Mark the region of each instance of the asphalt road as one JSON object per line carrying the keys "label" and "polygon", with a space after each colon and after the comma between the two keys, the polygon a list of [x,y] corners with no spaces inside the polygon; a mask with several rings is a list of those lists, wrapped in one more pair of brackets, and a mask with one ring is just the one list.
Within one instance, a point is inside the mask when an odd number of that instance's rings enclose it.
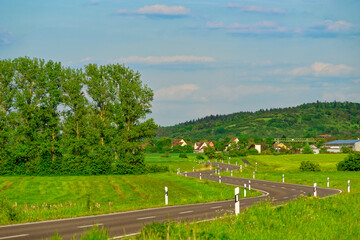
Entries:
{"label": "asphalt road", "polygon": [[[212,219],[226,212],[234,212],[234,200],[223,201],[208,203],[165,207],[101,215],[48,221],[0,226],[0,240],[9,239],[19,240],[32,239],[41,239],[50,238],[56,231],[65,239],[71,239],[74,235],[78,235],[95,225],[107,227],[110,237],[120,238],[121,236],[134,234],[139,232],[143,225],[155,221],[174,220],[178,221],[187,219],[198,221]],[[313,187],[301,185],[242,178],[222,176],[221,179],[222,184],[228,184],[241,187],[241,191],[243,191],[243,186],[251,181],[251,188],[262,192],[263,196],[252,198],[240,199],[240,208],[243,210],[257,202],[267,199],[274,201],[278,205],[296,198],[301,195],[313,194]],[[199,177],[201,173],[203,179],[207,179],[219,182],[219,176],[213,175],[213,171],[191,172],[186,173],[188,177]],[[317,193],[319,197],[324,197],[337,194],[341,192],[341,190],[317,187]],[[210,163],[215,167],[219,166],[222,171],[239,169],[238,166],[221,163]]]}

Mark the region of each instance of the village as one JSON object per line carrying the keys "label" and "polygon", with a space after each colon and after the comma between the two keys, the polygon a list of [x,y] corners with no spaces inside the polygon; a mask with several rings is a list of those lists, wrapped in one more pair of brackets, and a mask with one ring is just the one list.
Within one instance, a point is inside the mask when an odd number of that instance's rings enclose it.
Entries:
{"label": "village", "polygon": [[[186,141],[183,139],[177,139],[171,140],[170,138],[157,140],[163,143],[161,144],[147,143],[143,143],[142,147],[149,152],[162,151],[204,153],[207,148],[211,148],[218,152],[224,152],[224,153],[233,151],[246,150],[244,153],[253,154],[260,154],[264,155],[280,153],[296,154],[305,153],[313,154],[326,153],[346,153],[354,151],[360,152],[360,138],[353,140],[338,140],[326,141],[329,136],[327,135],[319,135],[319,138],[276,138],[272,139],[272,143],[269,144],[269,140],[265,141],[257,142],[256,143],[251,139],[246,142],[242,141],[237,137],[232,138],[224,144],[214,141],[200,141],[196,142]],[[162,148],[158,148],[160,144]]]}

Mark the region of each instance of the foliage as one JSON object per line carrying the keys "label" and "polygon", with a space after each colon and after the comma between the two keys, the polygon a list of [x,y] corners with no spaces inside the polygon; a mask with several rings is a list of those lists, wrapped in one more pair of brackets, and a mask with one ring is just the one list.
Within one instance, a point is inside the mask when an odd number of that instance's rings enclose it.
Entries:
{"label": "foliage", "polygon": [[304,146],[302,152],[302,154],[314,154],[314,153],[308,144]]}
{"label": "foliage", "polygon": [[204,154],[209,158],[207,159],[212,159],[216,158],[216,156],[215,149],[211,147],[206,147],[204,150]]}
{"label": "foliage", "polygon": [[151,113],[152,90],[141,82],[139,73],[119,64],[111,64],[103,66],[92,64],[85,66],[85,73],[81,70],[61,67],[61,63],[34,58],[32,59],[26,57],[12,60],[0,60],[0,174],[11,175],[82,175],[117,174],[137,172],[142,172],[147,169],[144,164],[143,150],[141,146],[143,139],[153,138],[156,127],[152,118],[146,120],[146,115]]}
{"label": "foliage", "polygon": [[196,157],[196,159],[201,160],[205,159],[204,155],[202,154],[197,154]]}
{"label": "foliage", "polygon": [[353,152],[351,148],[344,146],[341,147],[341,152],[344,153],[349,153]]}
{"label": "foliage", "polygon": [[180,153],[179,156],[179,158],[188,158],[186,154],[187,153]]}
{"label": "foliage", "polygon": [[302,161],[299,168],[302,171],[320,171],[320,165],[316,163],[314,163],[310,161]]}
{"label": "foliage", "polygon": [[[280,137],[284,135],[294,137],[317,137],[317,134],[326,134],[334,136],[338,138],[353,138],[358,137],[360,126],[360,104],[348,102],[337,102],[318,102],[305,104],[294,107],[267,109],[254,112],[241,112],[225,115],[211,115],[200,119],[188,121],[174,126],[164,127],[160,127],[157,131],[157,137],[163,137],[182,138],[187,137],[194,139],[204,139],[219,140],[236,136],[241,137],[256,136],[268,138]],[[267,142],[268,146],[273,143]],[[318,146],[322,143],[318,141]]]}
{"label": "foliage", "polygon": [[338,163],[337,168],[338,171],[360,171],[360,153],[358,152],[353,152],[355,153],[350,153],[345,159],[345,160]]}
{"label": "foliage", "polygon": [[[106,240],[110,239],[109,236],[109,231],[103,227],[99,228],[98,226],[93,226],[93,227],[80,236],[80,238],[73,237],[72,240]],[[49,239],[52,240],[62,240],[63,238],[57,233],[56,233]]]}

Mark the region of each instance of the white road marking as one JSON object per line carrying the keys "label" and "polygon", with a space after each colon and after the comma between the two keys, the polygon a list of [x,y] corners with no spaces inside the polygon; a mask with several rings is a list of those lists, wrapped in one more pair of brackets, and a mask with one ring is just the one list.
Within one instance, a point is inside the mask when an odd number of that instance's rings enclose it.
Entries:
{"label": "white road marking", "polygon": [[271,187],[275,187],[273,184]]}
{"label": "white road marking", "polygon": [[296,191],[296,189],[292,189],[290,190]]}
{"label": "white road marking", "polygon": [[213,207],[209,208],[212,209],[222,208],[222,206],[215,206]]}
{"label": "white road marking", "polygon": [[131,236],[134,236],[139,234],[142,232],[138,232],[136,233],[128,234],[120,236],[116,236],[111,238],[109,238],[109,240],[114,239],[119,239]]}
{"label": "white road marking", "polygon": [[287,189],[285,187],[281,187],[283,189]]}
{"label": "white road marking", "polygon": [[137,220],[142,220],[155,218],[157,216],[151,216],[147,217],[137,218]]}
{"label": "white road marking", "polygon": [[100,223],[96,223],[98,224],[86,225],[82,226],[78,226],[78,228],[86,228],[96,226],[101,226],[104,224]]}
{"label": "white road marking", "polygon": [[187,211],[183,212],[179,212],[179,214],[185,214],[193,212],[194,211]]}
{"label": "white road marking", "polygon": [[288,197],[283,197],[283,199],[288,199]]}
{"label": "white road marking", "polygon": [[15,238],[29,236],[29,234],[22,234],[20,235],[16,235],[4,237],[1,237],[0,240],[7,239]]}

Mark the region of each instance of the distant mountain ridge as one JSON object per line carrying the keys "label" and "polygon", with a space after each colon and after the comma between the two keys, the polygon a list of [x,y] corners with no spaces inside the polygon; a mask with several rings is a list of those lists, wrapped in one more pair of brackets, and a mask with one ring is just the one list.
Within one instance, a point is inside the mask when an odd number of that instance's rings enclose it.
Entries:
{"label": "distant mountain ridge", "polygon": [[319,135],[331,135],[338,138],[356,138],[360,137],[360,103],[344,102],[318,102],[304,104],[294,107],[268,109],[264,109],[254,112],[240,112],[224,115],[213,115],[167,127],[160,127],[157,131],[157,137],[186,138],[193,140],[210,139],[214,140],[223,139],[227,137],[241,136],[271,138],[284,136],[293,137],[316,137]]}

